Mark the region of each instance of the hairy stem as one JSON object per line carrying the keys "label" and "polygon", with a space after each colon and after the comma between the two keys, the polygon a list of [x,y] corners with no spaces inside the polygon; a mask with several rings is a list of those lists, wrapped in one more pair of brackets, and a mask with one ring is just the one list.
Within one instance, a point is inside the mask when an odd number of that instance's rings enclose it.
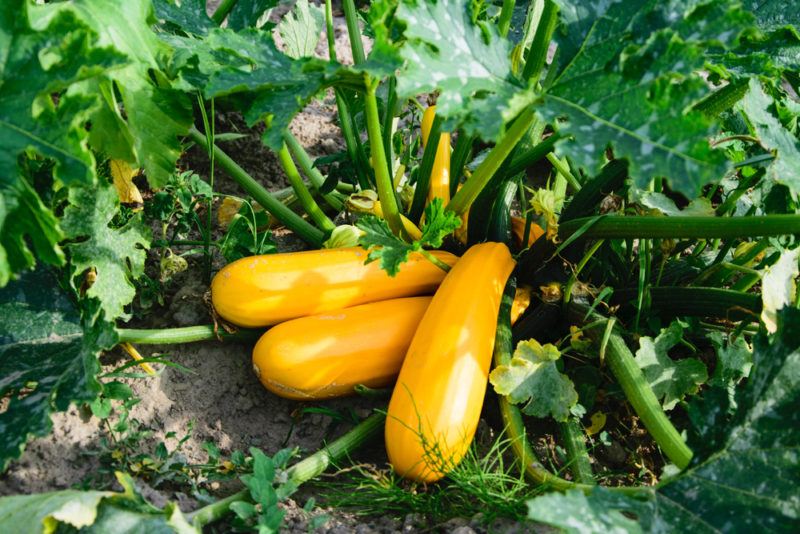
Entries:
{"label": "hairy stem", "polygon": [[507,36],[512,18],[515,5],[515,0],[503,0],[502,9],[498,21],[498,28],[499,34],[503,37]]}
{"label": "hairy stem", "polygon": [[229,14],[235,6],[238,0],[222,0],[217,8],[212,15],[211,18],[216,24],[220,25],[225,19]]}
{"label": "hairy stem", "polygon": [[531,107],[525,109],[506,131],[503,137],[491,150],[484,160],[447,205],[447,209],[460,215],[466,212],[482,190],[489,182],[511,152],[535,121],[535,114]]}
{"label": "hairy stem", "polygon": [[[595,217],[596,221],[582,234],[582,238],[627,238],[636,239],[671,238],[736,238],[800,234],[800,215],[779,215],[723,217],[690,216],[682,217],[622,216],[611,216]],[[593,218],[587,217],[562,223],[559,228],[559,237],[565,239],[577,231]]]}
{"label": "hairy stem", "polygon": [[372,159],[372,163],[375,175],[377,190],[385,219],[393,233],[399,237],[406,238],[406,233],[401,220],[391,174],[389,170],[385,155],[376,95],[377,81],[370,80],[369,76],[365,74],[365,81],[367,88],[365,99],[365,112]]}
{"label": "hairy stem", "polygon": [[304,210],[320,229],[327,233],[332,231],[335,227],[335,225],[320,208],[307,188],[295,165],[293,160],[285,143],[278,152],[278,158],[299,201]]}
{"label": "hairy stem", "polygon": [[[302,239],[314,247],[320,247],[325,237],[323,232],[306,221],[273,196],[260,184],[223,151],[215,145],[213,149],[216,162],[263,207],[277,219],[293,231]],[[193,141],[201,145],[205,143],[205,136],[193,126],[188,133]]]}
{"label": "hairy stem", "polygon": [[[290,131],[286,130],[283,134],[284,141],[289,150],[296,160],[303,172],[308,178],[315,190],[319,191],[325,181],[324,177],[318,169],[314,167],[313,162],[303,146]],[[342,211],[344,203],[337,191],[322,195],[327,204],[332,208],[338,211]]]}
{"label": "hairy stem", "polygon": [[354,0],[343,0],[343,6],[353,58],[355,66],[365,62],[365,55],[358,22],[357,12],[355,7]]}
{"label": "hairy stem", "polygon": [[575,418],[570,417],[567,421],[559,423],[559,430],[566,449],[569,466],[575,480],[580,483],[585,484],[595,484],[594,478],[585,440],[583,429],[579,421]]}
{"label": "hairy stem", "polygon": [[195,326],[161,329],[117,329],[119,343],[154,344],[175,344],[225,339],[243,341],[254,341],[263,334],[263,330],[256,330],[242,329],[230,334],[221,329],[215,331],[214,325],[199,325]]}

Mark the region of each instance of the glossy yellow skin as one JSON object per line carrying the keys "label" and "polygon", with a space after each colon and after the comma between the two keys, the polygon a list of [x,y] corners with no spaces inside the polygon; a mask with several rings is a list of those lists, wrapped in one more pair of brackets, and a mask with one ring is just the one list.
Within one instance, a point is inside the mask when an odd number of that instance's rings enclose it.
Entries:
{"label": "glossy yellow skin", "polygon": [[385,431],[386,448],[390,462],[398,473],[406,478],[428,482],[440,479],[462,459],[471,442],[478,423],[487,384],[494,343],[498,310],[506,281],[514,267],[514,262],[506,245],[498,243],[483,243],[470,248],[452,269],[434,296],[414,336],[403,364],[389,405]]}
{"label": "glossy yellow skin", "polygon": [[[384,387],[393,383],[398,375],[412,339],[432,297],[426,296],[382,301],[287,321],[272,328],[261,337],[254,348],[252,362],[255,373],[266,388],[281,397],[297,400],[317,400],[350,395],[358,383],[370,387]],[[512,326],[529,305],[531,294],[529,285],[517,289],[512,309],[511,321]]]}
{"label": "glossy yellow skin", "polygon": [[[434,198],[441,198],[446,205],[450,199],[450,175],[451,137],[449,133],[441,133],[431,173],[429,190],[427,199],[429,203]],[[436,106],[430,106],[424,111],[421,123],[421,130],[423,147],[426,145],[435,116]]]}
{"label": "glossy yellow skin", "polygon": [[253,368],[263,385],[269,390],[282,397],[299,400],[317,400],[352,394],[354,386],[361,384],[370,387],[386,387],[395,380],[413,336],[431,300],[430,296],[387,300],[296,319],[279,324],[268,331],[260,339],[253,350]]}
{"label": "glossy yellow skin", "polygon": [[[380,267],[378,261],[364,265],[368,253],[360,247],[352,247],[246,257],[229,264],[217,273],[211,284],[212,302],[216,311],[223,319],[243,327],[258,327],[276,324],[287,320],[382,300],[430,294],[434,292],[445,276],[445,272],[416,252],[411,255],[409,261],[403,264],[395,277],[390,277]],[[436,257],[449,265],[454,265],[458,257],[442,251],[431,251]]]}

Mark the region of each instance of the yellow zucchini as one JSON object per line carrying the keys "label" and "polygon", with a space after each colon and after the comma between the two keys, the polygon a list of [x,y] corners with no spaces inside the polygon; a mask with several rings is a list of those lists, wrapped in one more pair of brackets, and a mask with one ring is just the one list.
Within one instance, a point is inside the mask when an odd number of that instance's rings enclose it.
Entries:
{"label": "yellow zucchini", "polygon": [[[431,172],[427,201],[429,202],[434,198],[441,198],[446,205],[450,199],[450,175],[451,137],[449,133],[441,133],[439,139],[433,165]],[[436,105],[427,107],[423,114],[423,118],[421,122],[421,129],[423,144],[423,148],[427,143],[435,116]]]}
{"label": "yellow zucchini", "polygon": [[[261,337],[254,348],[252,362],[255,373],[266,388],[281,397],[299,400],[315,400],[351,395],[355,386],[361,384],[370,387],[384,387],[394,383],[415,332],[431,300],[429,296],[386,300],[287,321],[272,328]],[[518,288],[512,308],[512,325],[530,303],[530,287]]]}
{"label": "yellow zucchini", "polygon": [[386,387],[395,380],[415,331],[432,297],[412,297],[371,303],[281,323],[265,333],[256,344],[253,353],[253,367],[263,386],[281,397],[300,400],[324,399],[351,394],[355,385],[362,384],[369,387]]}
{"label": "yellow zucchini", "polygon": [[534,244],[537,239],[544,235],[544,231],[537,223],[531,223],[529,233],[528,244],[523,246],[522,240],[523,242],[525,223],[525,218],[514,216],[511,219],[512,232],[516,246],[520,248],[528,248]]}
{"label": "yellow zucchini", "polygon": [[[422,295],[433,293],[444,278],[445,272],[418,253],[413,253],[395,277],[389,277],[376,261],[365,265],[368,252],[358,247],[352,247],[246,257],[229,264],[217,273],[211,284],[212,302],[216,311],[223,319],[242,327],[256,327],[276,324],[287,320],[381,300]],[[458,258],[447,252],[431,251],[438,259],[452,266]]]}
{"label": "yellow zucchini", "polygon": [[386,448],[391,464],[401,476],[420,481],[434,481],[440,479],[462,459],[471,442],[478,423],[488,379],[499,307],[506,280],[514,268],[514,261],[505,245],[498,243],[483,243],[470,248],[449,273],[435,294],[415,334],[403,363],[388,409],[385,433]]}

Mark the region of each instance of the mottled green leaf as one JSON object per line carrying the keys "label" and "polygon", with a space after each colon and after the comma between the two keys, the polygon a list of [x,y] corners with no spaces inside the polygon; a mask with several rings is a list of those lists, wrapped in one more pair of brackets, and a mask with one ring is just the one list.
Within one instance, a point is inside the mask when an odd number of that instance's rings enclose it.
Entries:
{"label": "mottled green leaf", "polygon": [[118,209],[118,197],[114,189],[107,185],[94,188],[74,188],[69,191],[70,206],[66,209],[63,220],[63,228],[73,242],[66,245],[76,277],[82,275],[87,269],[95,268],[96,279],[86,292],[86,296],[98,298],[107,319],[125,316],[124,307],[132,301],[135,295],[135,288],[132,281],[143,273],[146,256],[145,248],[149,248],[150,232],[142,223],[139,215],[134,215],[130,221],[120,228],[109,226]]}
{"label": "mottled green leaf", "polygon": [[733,387],[743,378],[749,375],[752,364],[752,351],[743,336],[734,338],[715,331],[708,334],[716,353],[717,358],[715,370],[708,385],[730,388],[733,392]]}
{"label": "mottled green leaf", "polygon": [[101,370],[97,357],[101,350],[111,348],[116,342],[116,333],[109,324],[101,321],[92,322],[97,313],[87,313],[87,319],[83,321],[71,300],[61,289],[54,275],[43,267],[35,271],[26,273],[0,291],[0,397],[8,397],[8,404],[0,415],[0,466],[4,471],[9,461],[21,455],[28,438],[47,435],[51,429],[50,413],[66,410],[72,402],[91,402],[102,389],[95,376]]}
{"label": "mottled green leaf", "polygon": [[179,5],[175,4],[174,0],[153,0],[153,5],[156,18],[162,24],[167,23],[185,32],[199,36],[206,35],[210,31],[218,27],[208,16],[206,10],[206,0],[182,0]]}
{"label": "mottled green leaf", "polygon": [[[563,12],[567,26],[566,48],[576,51],[546,92],[540,112],[550,121],[563,119],[558,128],[575,135],[575,142],[561,147],[581,166],[592,172],[602,164],[605,150],[610,144],[616,157],[625,157],[631,160],[631,175],[641,189],[655,176],[667,176],[672,187],[693,199],[703,184],[719,178],[725,168],[723,154],[712,151],[706,139],[715,131],[709,119],[690,109],[691,104],[707,92],[706,84],[693,73],[704,65],[706,49],[711,46],[718,48],[731,44],[749,18],[739,10],[729,8],[729,2],[713,2],[699,5],[689,1],[653,2],[640,0],[620,3],[602,3],[593,9],[608,7],[601,16],[583,6]],[[568,43],[581,35],[586,36],[578,49]],[[575,6],[572,2],[562,2],[562,7]],[[706,24],[707,19],[715,19],[715,24]]]}
{"label": "mottled green leaf", "polygon": [[619,510],[609,506],[609,501],[615,502],[615,495],[604,488],[599,488],[588,496],[579,490],[571,490],[563,494],[553,492],[528,501],[528,518],[538,522],[560,528],[564,532],[570,534],[634,534],[641,533],[642,529],[636,520],[627,517]]}
{"label": "mottled green leaf", "polygon": [[[590,525],[580,532],[608,532],[611,511],[623,512],[637,519],[644,532],[793,532],[800,518],[800,496],[795,482],[800,478],[800,411],[796,409],[800,401],[800,337],[796,333],[800,327],[800,311],[789,308],[778,313],[778,332],[771,337],[762,333],[755,337],[753,369],[745,387],[737,397],[737,409],[732,418],[726,419],[724,415],[707,418],[715,423],[705,429],[704,441],[716,444],[701,453],[696,449],[692,466],[683,473],[653,489],[643,489],[640,499],[631,498],[603,489],[594,490],[585,498],[591,504],[585,505],[580,492],[570,492],[564,495],[540,497],[528,502],[536,520],[546,504],[552,509],[579,509],[583,514],[577,517],[565,514],[554,518],[545,512],[544,521],[557,526],[581,528]],[[725,404],[727,396],[723,394],[707,406],[716,412]]]}
{"label": "mottled green leaf", "polygon": [[684,326],[678,321],[674,321],[654,339],[645,336],[639,339],[640,347],[636,353],[635,360],[651,387],[657,398],[662,399],[662,403],[665,410],[671,410],[686,395],[696,392],[701,384],[705,383],[708,378],[707,369],[701,361],[695,358],[686,358],[674,361],[667,353],[682,340]]}
{"label": "mottled green leaf", "polygon": [[458,124],[469,133],[477,135],[486,140],[497,140],[504,130],[505,125],[533,101],[533,94],[513,76],[510,57],[512,45],[507,39],[500,37],[494,25],[483,29],[471,23],[467,0],[439,0],[435,2],[419,0],[403,0],[398,7],[395,17],[406,24],[405,35],[408,41],[401,49],[401,54],[406,63],[397,76],[398,92],[405,97],[436,90],[442,91],[437,100],[437,114],[447,119],[443,129],[451,132]]}
{"label": "mottled green leaf", "polygon": [[286,54],[294,58],[309,57],[313,55],[325,23],[325,17],[322,7],[311,4],[306,0],[298,0],[292,11],[283,17],[277,28],[285,46]]}
{"label": "mottled green leaf", "polygon": [[564,421],[570,416],[570,410],[578,401],[578,395],[572,382],[567,376],[559,372],[556,363],[561,354],[556,347],[550,344],[542,346],[535,339],[519,342],[509,364],[496,367],[490,374],[490,380],[497,394],[506,396],[513,405],[525,403],[522,412],[541,418],[551,416],[558,421]]}
{"label": "mottled green leaf", "polygon": [[231,11],[227,18],[228,27],[237,31],[253,27],[266,27],[266,23],[264,26],[259,26],[259,22],[261,22],[273,7],[278,6],[279,0],[238,0]]}
{"label": "mottled green leaf", "polygon": [[635,200],[639,203],[648,208],[656,210],[668,216],[715,216],[715,211],[709,200],[703,197],[692,200],[687,206],[682,209],[678,208],[673,200],[661,193],[647,191],[637,192],[635,194]]}
{"label": "mottled green leaf", "polygon": [[787,130],[783,126],[775,115],[775,111],[773,99],[765,93],[758,79],[753,79],[745,96],[741,102],[742,109],[752,126],[761,143],[767,148],[776,152],[776,157],[769,166],[767,170],[766,178],[775,182],[784,184],[789,188],[796,199],[800,193],[800,142]]}
{"label": "mottled green leaf", "polygon": [[800,28],[800,11],[793,9],[787,9],[788,6],[786,0],[743,0],[743,6],[755,15],[758,26],[762,29],[767,31],[790,25]]}

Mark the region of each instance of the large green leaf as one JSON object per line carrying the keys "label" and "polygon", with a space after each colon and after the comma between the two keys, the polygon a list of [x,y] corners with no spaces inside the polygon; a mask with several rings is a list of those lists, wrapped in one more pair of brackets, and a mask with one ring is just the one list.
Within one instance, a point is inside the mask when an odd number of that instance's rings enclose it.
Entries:
{"label": "large green leaf", "polygon": [[252,27],[256,27],[261,18],[278,4],[280,0],[238,0],[227,18],[228,27],[236,31]]}
{"label": "large green leaf", "polygon": [[765,93],[758,79],[752,79],[747,92],[741,103],[743,111],[763,146],[776,152],[776,156],[767,169],[766,178],[775,182],[785,184],[796,198],[800,193],[800,143],[788,130],[784,128],[777,116],[773,99]]}
{"label": "large green leaf", "polygon": [[793,25],[800,28],[800,12],[796,9],[788,9],[789,6],[785,0],[743,0],[743,5],[755,15],[758,24],[761,29],[768,31],[773,30],[789,25]]}
{"label": "large green leaf", "polygon": [[396,17],[407,25],[404,34],[408,41],[400,50],[405,64],[397,75],[398,93],[408,97],[436,90],[442,91],[437,100],[437,113],[448,120],[443,127],[450,132],[459,124],[469,133],[478,135],[487,141],[500,138],[506,124],[533,101],[533,93],[514,78],[510,56],[512,45],[507,39],[500,37],[493,25],[483,30],[472,23],[466,0],[402,0],[398,6]]}
{"label": "large green leaf", "polygon": [[118,209],[118,195],[112,187],[105,185],[95,188],[74,188],[69,191],[70,206],[66,209],[62,225],[66,233],[74,241],[66,245],[76,275],[81,275],[88,269],[94,268],[96,273],[94,282],[85,294],[98,299],[107,319],[111,320],[125,315],[124,308],[135,296],[135,288],[132,281],[143,273],[146,256],[145,248],[149,248],[150,233],[137,214],[122,227],[116,228],[109,226]]}
{"label": "large green leaf", "polygon": [[71,300],[60,288],[55,276],[47,269],[40,267],[37,271],[29,272],[0,291],[0,397],[8,398],[8,404],[0,415],[0,467],[4,470],[10,460],[19,456],[29,438],[49,434],[51,427],[50,414],[55,411],[65,411],[73,401],[86,402],[93,400],[102,388],[95,376],[101,370],[97,357],[100,351],[112,347],[116,342],[116,334],[111,324],[94,320],[98,313],[86,313],[87,318],[83,321]]}
{"label": "large green leaf", "polygon": [[123,488],[124,492],[67,490],[28,495],[15,495],[0,498],[0,523],[5,534],[38,534],[44,532],[81,530],[81,532],[120,533],[198,534],[198,530],[191,526],[174,503],[167,503],[163,510],[156,508],[147,502],[135,489],[133,480],[127,475],[117,473],[117,477]]}
{"label": "large green leaf", "polygon": [[[796,409],[800,401],[800,337],[796,333],[800,327],[800,310],[789,308],[778,313],[778,333],[771,337],[761,332],[755,339],[753,370],[745,387],[736,398],[737,409],[730,421],[719,415],[707,418],[715,424],[699,429],[704,442],[719,444],[712,450],[703,453],[696,450],[692,466],[673,479],[668,479],[656,489],[642,489],[642,499],[626,497],[608,490],[594,490],[585,498],[578,492],[540,497],[529,502],[529,518],[558,526],[578,529],[582,532],[608,532],[611,515],[619,521],[619,511],[637,517],[643,530],[649,532],[792,532],[800,520],[800,497],[795,486],[800,476],[800,411]],[[725,414],[727,395],[723,393],[707,406],[717,414]],[[582,515],[577,517],[549,514],[548,510],[572,509],[581,505]]]}
{"label": "large green leaf", "polygon": [[[73,2],[47,5],[47,9],[72,12],[95,31],[100,45],[112,47],[127,57],[127,64],[108,73],[107,79],[120,94],[122,100],[118,103],[104,99],[105,106],[98,114],[106,130],[121,130],[109,136],[94,136],[95,148],[116,159],[124,159],[143,168],[151,187],[158,188],[163,186],[173,171],[181,150],[179,138],[187,133],[192,120],[191,102],[186,95],[169,87],[169,83],[161,71],[163,61],[168,57],[170,50],[157,36],[151,28],[153,21],[150,0],[130,0],[122,3],[112,0],[74,0]],[[80,90],[100,92],[101,88],[95,82]],[[131,154],[135,156],[135,161],[130,160]],[[110,120],[112,114],[118,120]]]}
{"label": "large green leaf", "polygon": [[202,36],[208,34],[208,32],[218,27],[208,16],[206,12],[206,0],[184,0],[178,5],[169,0],[153,0],[153,4],[155,15],[159,23],[166,23],[186,32],[195,35]]}
{"label": "large green leaf", "polygon": [[55,161],[54,175],[65,184],[91,184],[95,181],[94,159],[88,147],[85,123],[99,102],[96,95],[84,93],[64,93],[55,101],[50,94],[61,93],[70,86],[99,75],[121,62],[123,58],[114,51],[97,47],[95,34],[71,13],[58,13],[43,22],[41,30],[37,32],[31,27],[28,1],[13,0],[0,11],[0,195],[3,205],[3,215],[0,219],[0,286],[5,285],[13,274],[35,265],[34,255],[46,263],[61,265],[64,258],[57,244],[62,236],[54,216],[42,202],[35,190],[21,175],[17,160],[24,151],[34,151]]}
{"label": "large green leaf", "polygon": [[313,56],[315,49],[320,38],[320,34],[325,24],[325,15],[322,7],[311,4],[306,0],[297,0],[293,10],[286,15],[280,22],[277,27],[283,41],[287,55],[294,58],[309,57]]}
{"label": "large green leaf", "polygon": [[[613,147],[615,156],[631,160],[631,174],[638,186],[643,188],[655,176],[666,176],[673,188],[694,199],[701,186],[720,177],[725,168],[723,155],[712,151],[706,139],[715,131],[709,120],[698,112],[688,111],[690,105],[707,92],[706,84],[693,72],[704,65],[705,50],[710,47],[719,48],[730,45],[749,19],[741,10],[730,8],[728,2],[714,2],[703,4],[686,0],[663,2],[638,0],[608,5],[608,9],[599,18],[597,12],[581,8],[567,20],[567,59],[574,47],[571,43],[578,35],[586,35],[581,46],[546,91],[540,113],[550,121],[566,119],[558,124],[561,130],[574,135],[575,142],[560,147],[579,165],[593,171],[601,165],[607,146]],[[588,17],[595,17],[589,26]]]}

